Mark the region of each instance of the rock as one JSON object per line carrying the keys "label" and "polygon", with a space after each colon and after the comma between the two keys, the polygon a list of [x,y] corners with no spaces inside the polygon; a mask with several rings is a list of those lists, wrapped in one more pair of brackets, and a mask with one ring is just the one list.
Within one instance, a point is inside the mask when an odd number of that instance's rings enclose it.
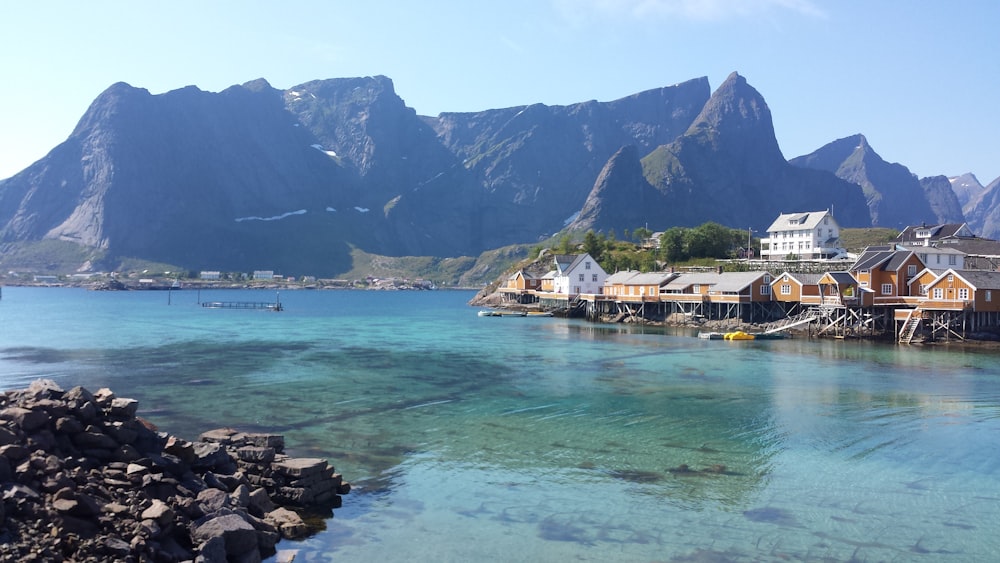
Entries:
{"label": "rock", "polygon": [[0,560],[19,560],[256,562],[273,554],[280,538],[302,538],[310,533],[301,518],[284,505],[339,507],[340,496],[350,489],[324,459],[291,458],[283,454],[284,438],[278,435],[245,433],[230,428],[206,432],[196,444],[157,430],[152,424],[135,416],[139,404],[104,388],[93,394],[79,386],[64,392],[50,382],[40,381],[27,390],[0,393],[0,526]]}
{"label": "rock", "polygon": [[227,556],[237,556],[258,548],[258,541],[256,531],[251,524],[236,514],[226,514],[221,516],[210,518],[196,525],[192,532],[192,538],[198,542],[205,542],[215,538],[222,538],[225,543],[225,552]]}

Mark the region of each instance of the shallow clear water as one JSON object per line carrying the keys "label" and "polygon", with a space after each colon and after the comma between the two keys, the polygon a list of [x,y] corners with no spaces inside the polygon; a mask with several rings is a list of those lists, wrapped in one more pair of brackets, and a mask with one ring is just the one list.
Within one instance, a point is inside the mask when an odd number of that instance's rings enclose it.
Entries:
{"label": "shallow clear water", "polygon": [[196,300],[272,301],[274,291],[183,291],[167,292],[105,293],[66,289],[4,288],[0,308],[0,384],[6,389],[23,387],[37,377],[51,377],[64,386],[106,387],[140,401],[140,414],[169,432],[191,438],[222,425],[284,434],[290,454],[326,457],[356,486],[321,532],[302,542],[280,542],[279,549],[298,551],[296,561],[651,560],[710,561],[746,560],[981,561],[1000,554],[1000,373],[1000,355],[977,351],[899,347],[836,341],[725,342],[700,340],[688,334],[551,318],[480,318],[466,305],[470,292],[281,292],[285,312],[210,310],[197,306]]}

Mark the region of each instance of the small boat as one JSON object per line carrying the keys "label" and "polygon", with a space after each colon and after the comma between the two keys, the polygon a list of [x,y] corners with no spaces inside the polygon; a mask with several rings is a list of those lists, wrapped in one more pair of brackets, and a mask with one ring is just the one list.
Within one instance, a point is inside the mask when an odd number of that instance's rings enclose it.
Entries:
{"label": "small boat", "polygon": [[485,310],[480,310],[477,314],[481,317],[524,317],[528,315],[527,312],[521,311],[507,311]]}
{"label": "small boat", "polygon": [[718,332],[699,332],[697,337],[701,339],[718,340],[723,340],[725,335],[724,333]]}
{"label": "small boat", "polygon": [[733,332],[729,332],[724,334],[724,340],[732,341],[739,340],[754,340],[756,335],[748,333],[741,331],[735,331]]}
{"label": "small boat", "polygon": [[527,316],[532,317],[551,317],[555,315],[552,312],[546,311],[533,311],[527,313]]}

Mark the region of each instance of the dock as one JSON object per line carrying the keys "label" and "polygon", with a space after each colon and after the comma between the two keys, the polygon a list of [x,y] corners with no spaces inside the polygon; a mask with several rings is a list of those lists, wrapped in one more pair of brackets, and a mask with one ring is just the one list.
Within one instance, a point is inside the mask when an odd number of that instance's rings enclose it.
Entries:
{"label": "dock", "polygon": [[222,301],[215,301],[213,302],[202,302],[201,306],[205,308],[220,309],[239,309],[262,310],[266,310],[278,312],[282,311],[283,307],[280,301],[274,302],[254,302],[232,301],[220,302]]}

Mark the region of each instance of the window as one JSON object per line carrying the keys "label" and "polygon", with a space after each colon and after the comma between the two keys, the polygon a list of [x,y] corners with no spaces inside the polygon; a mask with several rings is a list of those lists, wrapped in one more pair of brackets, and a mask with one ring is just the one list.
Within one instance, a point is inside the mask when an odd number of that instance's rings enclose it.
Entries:
{"label": "window", "polygon": [[701,293],[701,289],[700,285],[696,284],[692,286],[692,289],[693,293]]}
{"label": "window", "polygon": [[991,301],[991,290],[985,290],[984,293],[984,301],[989,302]]}
{"label": "window", "polygon": [[943,289],[941,288],[934,288],[933,293],[933,299],[934,299],[938,300],[943,299]]}
{"label": "window", "polygon": [[949,265],[956,265],[956,256],[954,255],[949,255],[948,260]]}
{"label": "window", "polygon": [[947,281],[950,282],[954,282],[954,276],[953,274],[949,274],[947,278]]}
{"label": "window", "polygon": [[763,277],[763,282],[766,284],[770,284],[772,280],[769,274],[765,274]]}
{"label": "window", "polygon": [[928,295],[927,294],[927,285],[925,284],[920,284],[919,287],[919,295],[924,296]]}
{"label": "window", "polygon": [[907,275],[910,276],[914,276],[916,273],[916,265],[911,264],[907,266]]}
{"label": "window", "polygon": [[765,284],[760,286],[760,294],[763,295],[770,295],[770,285]]}
{"label": "window", "polygon": [[959,288],[958,291],[958,296],[959,300],[967,301],[969,298],[969,289],[967,288]]}
{"label": "window", "polygon": [[585,275],[581,273],[582,274],[579,274],[578,279],[581,283],[582,282],[585,280]]}
{"label": "window", "polygon": [[893,288],[892,284],[891,284],[886,283],[881,285],[881,291],[882,295],[892,295],[893,293]]}
{"label": "window", "polygon": [[585,261],[585,268],[586,270],[590,270],[591,268],[591,262],[587,261],[586,263]]}
{"label": "window", "polygon": [[919,257],[922,262],[926,264],[928,261],[928,256],[926,253],[923,253],[919,254]]}
{"label": "window", "polygon": [[592,282],[597,282],[598,280],[598,276],[595,272],[595,274],[592,274]]}
{"label": "window", "polygon": [[791,295],[792,291],[791,290],[791,285],[789,284],[782,284],[780,290],[781,295]]}
{"label": "window", "polygon": [[936,256],[936,264],[940,264],[941,262],[941,256],[942,255],[938,254]]}

